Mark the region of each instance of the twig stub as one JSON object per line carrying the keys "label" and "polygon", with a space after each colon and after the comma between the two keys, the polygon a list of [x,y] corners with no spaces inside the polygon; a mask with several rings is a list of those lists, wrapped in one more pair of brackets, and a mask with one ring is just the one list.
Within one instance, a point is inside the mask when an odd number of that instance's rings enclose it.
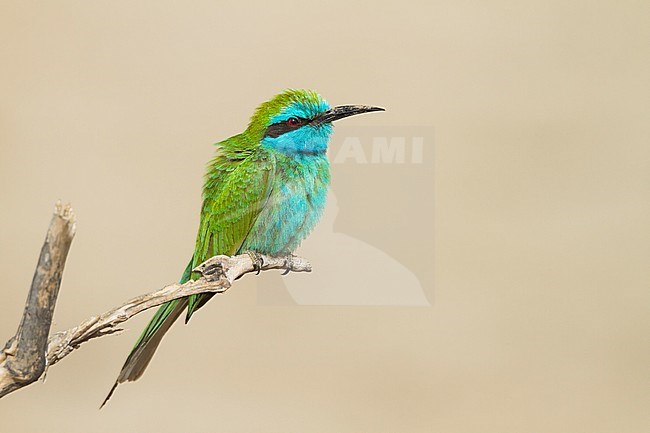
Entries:
{"label": "twig stub", "polygon": [[19,327],[14,337],[7,342],[0,358],[0,398],[11,391],[35,381],[42,375],[46,365],[46,352],[49,333],[64,266],[71,243],[75,233],[75,217],[71,207],[57,202],[55,209],[40,255]]}

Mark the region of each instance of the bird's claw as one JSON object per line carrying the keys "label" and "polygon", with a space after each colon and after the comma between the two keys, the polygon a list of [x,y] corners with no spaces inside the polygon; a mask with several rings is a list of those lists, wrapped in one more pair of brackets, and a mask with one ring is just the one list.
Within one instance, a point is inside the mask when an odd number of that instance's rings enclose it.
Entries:
{"label": "bird's claw", "polygon": [[280,275],[287,275],[291,270],[293,266],[294,260],[294,254],[290,254],[284,257],[284,263],[285,271]]}
{"label": "bird's claw", "polygon": [[247,253],[251,259],[253,266],[254,271],[256,271],[256,275],[259,275],[261,271],[264,264],[264,261],[262,257],[258,252],[252,251],[246,251],[246,255]]}
{"label": "bird's claw", "polygon": [[204,267],[200,267],[198,270],[204,278],[205,278],[209,281],[215,281],[219,279],[223,274],[223,267],[221,263],[212,263]]}

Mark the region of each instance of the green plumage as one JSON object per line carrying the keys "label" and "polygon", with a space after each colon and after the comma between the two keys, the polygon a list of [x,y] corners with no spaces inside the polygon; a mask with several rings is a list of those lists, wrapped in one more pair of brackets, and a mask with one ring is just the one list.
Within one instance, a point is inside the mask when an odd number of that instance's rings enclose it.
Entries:
{"label": "green plumage", "polygon": [[[332,109],[316,92],[305,90],[288,90],[259,106],[245,131],[219,143],[217,154],[208,166],[204,187],[200,222],[193,256],[181,278],[180,283],[200,277],[191,270],[211,257],[217,255],[233,255],[248,251],[275,256],[290,254],[311,231],[320,217],[324,208],[330,177],[326,149],[332,129],[330,122],[351,115],[381,109],[364,106],[343,106]],[[119,383],[136,380],[142,375],[167,330],[186,311],[186,323],[214,294],[200,294],[169,302],[161,306],[140,336],[128,357],[114,385],[102,405],[106,403]]]}
{"label": "green plumage", "polygon": [[[269,195],[271,184],[270,180],[274,169],[274,161],[265,154],[254,154],[250,151],[230,152],[230,157],[225,156],[229,153],[227,149],[242,139],[236,136],[221,144],[224,153],[217,156],[210,165],[206,178],[200,224],[192,264],[193,268],[214,255],[233,255],[239,252],[244,241]],[[193,313],[207,302],[214,294],[202,294],[189,296],[186,323]],[[194,274],[193,279],[199,276]]]}

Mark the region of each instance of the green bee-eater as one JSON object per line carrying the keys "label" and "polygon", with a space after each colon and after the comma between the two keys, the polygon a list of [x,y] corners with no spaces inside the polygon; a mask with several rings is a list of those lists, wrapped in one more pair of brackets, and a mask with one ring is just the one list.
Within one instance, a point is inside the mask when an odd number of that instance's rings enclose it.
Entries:
{"label": "green bee-eater", "polygon": [[[307,90],[287,90],[259,106],[255,111],[246,130],[219,143],[217,153],[208,166],[203,192],[203,203],[194,253],[181,278],[181,283],[200,277],[191,270],[214,255],[233,255],[247,252],[276,256],[290,256],[319,220],[324,208],[330,179],[329,163],[326,154],[333,121],[361,113],[384,110],[378,107],[354,105],[331,107],[318,93]],[[137,380],[143,373],[165,333],[187,308],[185,322],[214,295],[209,293],[175,300],[162,305],[142,333],[128,357],[114,385],[102,405],[106,403],[119,383]]]}

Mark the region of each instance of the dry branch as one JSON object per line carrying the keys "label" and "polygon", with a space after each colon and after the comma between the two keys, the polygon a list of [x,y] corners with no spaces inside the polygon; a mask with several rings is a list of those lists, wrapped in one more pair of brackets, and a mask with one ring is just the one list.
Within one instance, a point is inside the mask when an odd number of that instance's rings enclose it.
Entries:
{"label": "dry branch", "polygon": [[[257,271],[248,253],[232,257],[221,255],[210,258],[195,269],[203,275],[200,279],[181,284],[177,283],[168,285],[154,292],[135,297],[118,307],[114,308],[99,316],[92,317],[74,328],[56,333],[50,337],[48,344],[47,359],[48,366],[55,364],[82,344],[94,338],[121,331],[118,325],[146,310],[155,307],[172,300],[200,293],[223,293],[231,286],[234,281],[247,273]],[[262,255],[263,265],[261,270],[286,269],[296,272],[311,272],[311,266],[304,258],[294,257],[290,264],[280,257],[271,257]]]}
{"label": "dry branch", "polygon": [[52,319],[66,258],[75,232],[75,216],[69,205],[62,206],[61,203],[57,203],[39,258],[21,321],[15,336],[10,339],[0,353],[0,397],[36,381],[44,372],[46,365],[46,351]]}
{"label": "dry branch", "polygon": [[[227,256],[214,256],[195,268],[203,277],[183,284],[170,284],[157,291],[136,297],[98,316],[92,317],[81,324],[66,331],[57,332],[47,339],[66,256],[73,236],[75,226],[73,213],[69,206],[63,208],[58,204],[39,261],[23,318],[16,336],[9,340],[0,355],[0,398],[35,381],[44,374],[46,368],[58,362],[82,344],[95,338],[121,331],[118,326],[141,312],[172,300],[200,293],[223,293],[239,278],[247,273],[259,271],[248,254],[231,257]],[[263,264],[261,270],[283,269],[295,272],[311,272],[311,266],[304,258],[294,257],[288,261],[281,257],[261,256]]]}

